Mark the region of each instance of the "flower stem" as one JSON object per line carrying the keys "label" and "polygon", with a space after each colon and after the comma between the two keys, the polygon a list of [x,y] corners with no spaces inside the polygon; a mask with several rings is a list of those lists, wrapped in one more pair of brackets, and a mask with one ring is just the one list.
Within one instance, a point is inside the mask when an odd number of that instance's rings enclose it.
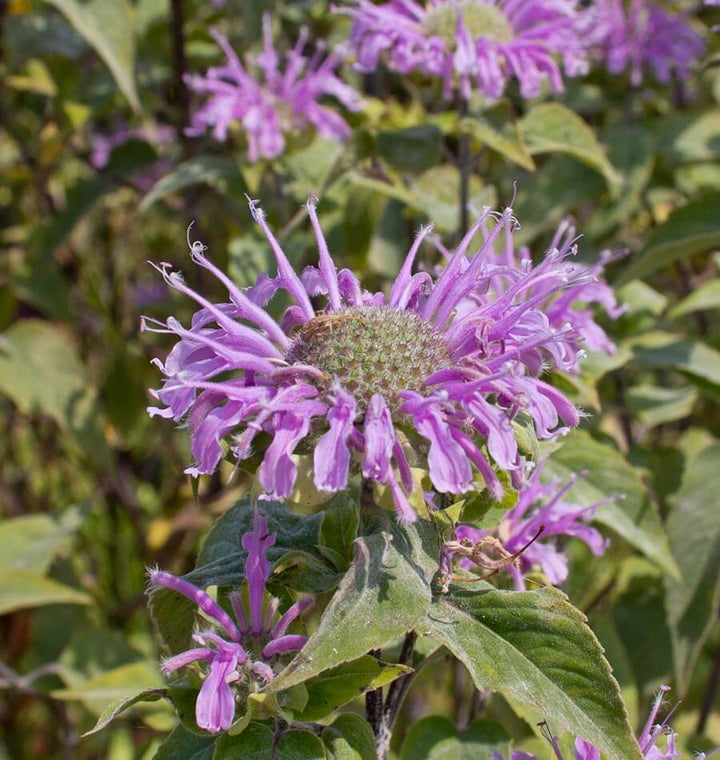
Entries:
{"label": "flower stem", "polygon": [[189,110],[190,106],[189,95],[185,81],[185,74],[187,70],[187,62],[185,49],[183,0],[170,0],[172,53],[173,59],[173,94],[179,110],[179,128],[178,133],[181,141],[185,141],[185,129],[189,123]]}
{"label": "flower stem", "polygon": [[472,160],[470,140],[470,135],[462,129],[461,121],[468,115],[468,103],[462,96],[458,96],[458,154],[457,159],[460,176],[459,201],[459,222],[458,237],[462,239],[469,227],[469,188],[472,169]]}

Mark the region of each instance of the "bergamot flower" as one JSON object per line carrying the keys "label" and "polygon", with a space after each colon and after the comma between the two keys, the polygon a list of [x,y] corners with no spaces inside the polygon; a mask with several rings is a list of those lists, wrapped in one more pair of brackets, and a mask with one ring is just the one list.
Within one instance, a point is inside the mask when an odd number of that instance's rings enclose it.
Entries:
{"label": "bergamot flower", "polygon": [[578,4],[575,0],[425,0],[390,0],[377,4],[367,0],[354,0],[348,7],[340,7],[339,11],[355,19],[349,41],[357,56],[357,68],[366,72],[375,70],[382,59],[392,69],[404,74],[416,71],[442,79],[447,99],[457,88],[466,100],[475,88],[490,100],[500,98],[510,79],[517,78],[523,98],[539,96],[546,82],[554,93],[563,90],[563,69],[567,77],[587,73],[586,52],[581,38],[576,32]]}
{"label": "bergamot flower", "polygon": [[[329,494],[345,489],[352,472],[388,487],[401,520],[412,521],[417,517],[407,498],[413,487],[412,466],[426,471],[436,493],[459,494],[485,487],[495,499],[504,492],[496,470],[508,471],[516,488],[522,481],[523,468],[514,425],[530,425],[539,439],[552,438],[579,424],[581,414],[569,399],[541,377],[548,368],[575,370],[582,333],[572,322],[558,324],[541,310],[556,294],[596,282],[596,272],[572,263],[575,245],[552,248],[535,267],[529,260],[497,262],[495,249],[509,245],[517,222],[510,207],[498,214],[486,206],[438,275],[413,271],[416,255],[432,227],[421,228],[389,293],[366,291],[350,269],[337,269],[319,224],[314,197],[306,205],[317,243],[320,263],[297,275],[255,200],[249,206],[277,260],[277,274],[261,276],[253,287],[243,291],[210,261],[199,241],[191,245],[191,260],[214,275],[228,291],[228,301],[216,305],[192,288],[166,263],[158,267],[169,285],[196,301],[199,308],[188,327],[172,316],[164,322],[144,318],[144,328],[175,335],[179,340],[164,362],[154,360],[166,378],[149,413],[170,418],[189,427],[195,463],[187,471],[194,476],[214,472],[224,455],[240,464],[258,448],[263,456],[257,475],[262,490],[274,499],[290,498],[297,478],[297,453],[313,454],[315,487]],[[264,308],[279,289],[294,300],[278,322]]]}

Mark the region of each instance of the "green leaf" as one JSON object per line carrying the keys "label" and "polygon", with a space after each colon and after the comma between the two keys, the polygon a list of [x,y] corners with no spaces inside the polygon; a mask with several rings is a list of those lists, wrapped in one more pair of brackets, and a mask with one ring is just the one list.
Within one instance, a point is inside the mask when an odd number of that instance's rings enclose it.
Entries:
{"label": "green leaf", "polygon": [[154,702],[163,698],[167,693],[165,689],[161,688],[147,689],[139,693],[132,697],[128,697],[111,702],[100,715],[94,727],[90,730],[82,734],[82,738],[89,736],[98,732],[106,727],[119,715],[136,704],[144,702]]}
{"label": "green leaf", "polygon": [[315,721],[326,716],[339,707],[369,690],[379,688],[412,671],[405,666],[380,662],[374,656],[366,655],[358,659],[327,670],[304,683],[308,694],[308,701],[303,711],[294,716],[294,720]]}
{"label": "green leaf", "polygon": [[227,734],[220,736],[217,740],[215,754],[211,756],[214,760],[276,760],[273,753],[273,745],[274,741],[273,732],[266,726],[257,722],[251,722],[243,732],[235,736]]}
{"label": "green leaf", "polygon": [[92,710],[95,703],[102,703],[103,707],[109,704],[136,697],[139,686],[147,685],[153,691],[156,687],[162,692],[162,681],[158,669],[148,661],[136,661],[95,675],[83,682],[77,683],[70,687],[52,692],[53,698],[65,701],[81,701]]}
{"label": "green leaf", "polygon": [[[460,174],[457,167],[447,164],[441,164],[426,171],[411,184],[411,206],[424,213],[439,231],[453,231],[457,229],[459,216]],[[495,188],[491,186],[483,186],[479,178],[474,173],[469,179],[469,202],[478,206],[493,205],[495,201]],[[403,219],[404,223],[402,231],[405,241],[407,238],[407,223]],[[396,268],[393,275],[399,270]]]}
{"label": "green leaf", "polygon": [[40,320],[29,319],[16,322],[0,338],[0,393],[9,396],[24,414],[41,413],[49,415],[62,427],[72,433],[85,450],[105,464],[109,456],[107,444],[100,425],[102,420],[98,410],[97,396],[90,384],[86,369],[79,357],[74,346],[63,332],[52,324]]}
{"label": "green leaf", "polygon": [[596,512],[594,520],[607,526],[669,573],[677,575],[678,570],[669,549],[667,539],[655,505],[650,499],[647,488],[640,471],[633,467],[620,452],[608,445],[595,441],[586,431],[575,431],[566,438],[561,448],[553,453],[543,471],[543,479],[555,476],[565,483],[574,473],[587,472],[579,478],[568,495],[579,506],[589,506],[608,497],[615,497],[615,502],[601,505]]}
{"label": "green leaf", "polygon": [[159,200],[188,187],[198,184],[208,184],[222,193],[230,193],[234,196],[241,196],[246,189],[245,184],[237,164],[233,160],[217,156],[201,155],[196,156],[181,164],[173,171],[163,176],[149,191],[140,204],[139,211],[143,212]]}
{"label": "green leaf", "polygon": [[326,756],[325,749],[320,738],[311,732],[303,730],[293,730],[284,734],[279,741],[273,760],[325,760]]}
{"label": "green leaf", "polygon": [[697,253],[702,253],[720,244],[720,215],[718,211],[720,204],[720,192],[713,192],[703,196],[672,212],[665,221],[651,233],[644,248],[630,259],[629,263],[621,273],[615,284],[623,284],[635,278],[643,278],[681,259],[685,259]]}
{"label": "green leaf", "polygon": [[215,748],[215,741],[213,737],[204,737],[188,731],[181,726],[177,726],[161,746],[152,760],[212,760]]}
{"label": "green leaf", "polygon": [[377,760],[374,734],[369,724],[361,716],[354,713],[343,713],[332,724],[323,731],[322,738],[329,756],[334,760]]}
{"label": "green leaf", "polygon": [[0,521],[0,544],[3,548],[0,558],[0,570],[15,569],[30,571],[38,575],[43,575],[48,569],[54,557],[81,524],[81,518],[78,510],[67,510],[58,521],[45,514],[23,516]]}
{"label": "green leaf", "polygon": [[192,641],[191,637],[196,618],[197,607],[189,600],[177,593],[165,588],[155,588],[148,593],[148,606],[157,638],[162,649],[170,655],[178,654],[190,648]]}
{"label": "green leaf", "polygon": [[616,198],[596,209],[584,227],[584,231],[593,237],[600,237],[625,220],[638,209],[642,201],[642,193],[650,180],[655,160],[654,141],[652,133],[643,125],[621,122],[610,127],[603,135],[603,141],[608,150],[608,158],[622,178],[622,189]]}
{"label": "green leaf", "polygon": [[421,172],[430,168],[440,162],[442,133],[438,127],[429,124],[425,124],[395,131],[381,131],[377,137],[377,145],[379,154],[391,165],[403,171],[414,172]]}
{"label": "green leaf", "polygon": [[568,156],[558,156],[550,159],[524,181],[519,182],[520,191],[515,208],[518,219],[522,220],[522,226],[514,236],[518,244],[526,244],[532,241],[542,232],[555,227],[565,215],[584,201],[599,195],[605,190],[605,182],[597,173],[575,159]]}
{"label": "green leaf", "polygon": [[627,343],[634,351],[633,366],[643,369],[657,369],[662,368],[675,369],[698,383],[701,390],[708,391],[713,399],[718,399],[718,386],[720,386],[720,352],[699,340],[678,336],[671,333],[656,331],[639,336]]}
{"label": "green leaf", "polygon": [[657,124],[659,157],[679,163],[692,162],[711,162],[720,155],[720,112],[715,108],[703,113],[687,113],[679,112],[664,114]]}
{"label": "green leaf", "polygon": [[610,162],[602,146],[590,126],[578,115],[566,107],[558,103],[542,103],[531,108],[519,124],[530,154],[534,155],[548,152],[568,154],[601,173],[612,187],[618,185],[623,181]]}
{"label": "green leaf", "polygon": [[[276,534],[276,542],[266,553],[273,566],[282,561],[284,567],[280,582],[302,591],[312,591],[333,588],[339,579],[337,572],[328,564],[318,548],[323,517],[322,513],[310,516],[296,515],[280,502],[263,501],[259,508],[268,518],[268,529]],[[253,509],[250,498],[244,498],[231,507],[215,524],[208,535],[198,557],[198,566],[183,578],[202,588],[214,585],[221,587],[236,587],[243,582],[246,551],[241,545],[241,536],[252,529]],[[172,655],[184,651],[189,647],[197,608],[190,600],[167,589],[159,588],[150,593],[149,605],[156,631],[163,647]]]}
{"label": "green leaf", "polygon": [[266,688],[272,693],[306,681],[328,669],[356,659],[413,629],[426,612],[430,602],[430,581],[439,564],[425,552],[439,554],[438,539],[433,525],[422,520],[402,531],[396,528],[390,532],[384,529],[356,540],[354,561],[325,610],[315,630],[303,648],[293,660]]}
{"label": "green leaf", "polygon": [[483,111],[479,116],[466,118],[460,121],[460,131],[471,134],[478,148],[487,145],[490,149],[499,153],[523,168],[532,171],[536,168],[512,109],[508,102],[503,102],[490,109]]}
{"label": "green leaf", "polygon": [[696,389],[691,387],[665,388],[647,384],[634,386],[627,390],[626,397],[628,407],[646,427],[650,428],[690,416],[699,394]]}
{"label": "green leaf", "polygon": [[14,569],[1,569],[0,574],[0,616],[20,609],[26,609],[55,604],[90,604],[91,600],[86,594],[52,579],[44,577],[33,571]]}
{"label": "green leaf", "polygon": [[409,729],[400,754],[400,760],[414,760],[419,757],[425,760],[492,760],[493,753],[499,753],[502,758],[510,756],[510,738],[500,724],[484,721],[475,721],[464,731],[458,732],[455,726],[449,719],[439,716],[431,716],[414,723]]}
{"label": "green leaf", "polygon": [[499,691],[541,713],[566,730],[589,741],[615,760],[641,760],[642,754],[633,736],[619,690],[600,646],[581,613],[571,606],[562,592],[549,588],[531,592],[499,591],[484,583],[473,590],[451,588],[451,593],[433,604],[426,618],[425,627],[430,635],[448,648],[468,668],[477,688]]}
{"label": "green leaf", "polygon": [[62,12],[73,27],[84,37],[106,64],[112,73],[121,91],[136,112],[141,110],[136,88],[134,72],[135,55],[134,21],[132,5],[126,0],[46,0]]}
{"label": "green leaf", "polygon": [[720,444],[715,443],[689,462],[679,490],[670,500],[673,506],[666,524],[671,547],[682,574],[682,580],[666,579],[666,605],[672,637],[675,671],[681,695],[686,692],[694,665],[715,619],[720,597],[720,510],[718,502],[720,491]]}
{"label": "green leaf", "polygon": [[720,308],[720,278],[716,278],[702,284],[668,312],[670,318],[675,319],[697,311],[715,309]]}

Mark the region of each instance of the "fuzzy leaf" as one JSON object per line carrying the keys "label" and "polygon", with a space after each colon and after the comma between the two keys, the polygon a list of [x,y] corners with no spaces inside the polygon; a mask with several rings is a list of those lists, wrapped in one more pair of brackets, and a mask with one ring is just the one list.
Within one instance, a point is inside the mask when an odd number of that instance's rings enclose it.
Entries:
{"label": "fuzzy leaf", "polygon": [[120,699],[111,702],[99,716],[94,727],[82,735],[83,738],[99,732],[106,727],[119,715],[136,704],[144,702],[154,702],[159,700],[166,696],[167,690],[163,688],[147,689],[133,696]]}
{"label": "fuzzy leaf", "polygon": [[243,732],[235,736],[227,734],[221,736],[217,739],[215,752],[212,756],[213,760],[276,760],[273,751],[273,732],[266,726],[257,722],[251,722]]}
{"label": "fuzzy leaf", "polygon": [[295,720],[314,721],[324,717],[347,702],[371,689],[380,688],[412,670],[404,666],[383,663],[368,654],[358,659],[325,671],[304,683],[308,694],[308,701],[303,711],[294,716]]}
{"label": "fuzzy leaf", "polygon": [[538,711],[569,732],[585,738],[615,760],[641,760],[642,754],[633,736],[618,687],[600,646],[582,614],[572,607],[561,592],[548,588],[530,592],[498,591],[485,583],[471,590],[452,587],[448,595],[433,603],[424,624],[429,635],[444,645],[465,664],[478,688],[498,691]]}
{"label": "fuzzy leaf", "polygon": [[197,735],[186,730],[182,726],[178,726],[172,732],[158,750],[152,760],[212,760],[215,749],[215,741],[213,737]]}
{"label": "fuzzy leaf", "polygon": [[426,612],[430,602],[430,582],[438,564],[430,555],[439,552],[438,540],[432,523],[419,522],[406,528],[383,529],[355,541],[355,559],[341,582],[308,642],[288,666],[268,685],[268,691],[275,692],[306,681],[326,670],[356,659],[413,629]]}
{"label": "fuzzy leaf", "polygon": [[322,732],[322,739],[329,755],[332,760],[377,760],[377,756],[374,736],[369,724],[359,715],[349,712],[342,714],[328,727]]}

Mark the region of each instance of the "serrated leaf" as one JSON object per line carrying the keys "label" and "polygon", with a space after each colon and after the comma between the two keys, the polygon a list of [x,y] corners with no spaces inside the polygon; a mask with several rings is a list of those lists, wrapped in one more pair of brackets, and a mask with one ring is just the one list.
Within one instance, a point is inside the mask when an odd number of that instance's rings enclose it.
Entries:
{"label": "serrated leaf", "polygon": [[332,724],[323,731],[322,738],[329,756],[334,760],[377,760],[377,755],[373,731],[368,723],[361,716],[354,713],[343,713]]}
{"label": "serrated leaf", "polygon": [[572,607],[561,592],[548,588],[530,592],[498,591],[485,584],[473,591],[451,587],[450,594],[433,603],[424,623],[427,631],[465,664],[478,688],[498,691],[538,711],[566,730],[589,741],[615,760],[641,760],[642,754],[633,736],[619,690],[600,646],[581,613]]}
{"label": "serrated leaf", "polygon": [[638,253],[633,255],[615,283],[622,284],[636,278],[643,278],[681,259],[685,259],[697,253],[701,253],[720,245],[720,215],[717,210],[720,206],[720,192],[715,192],[703,196],[672,212],[664,223],[655,229],[650,235],[643,249]]}
{"label": "serrated leaf", "polygon": [[140,204],[139,211],[143,212],[156,202],[187,187],[199,184],[207,184],[223,192],[232,190],[233,196],[241,196],[246,189],[245,184],[237,164],[232,160],[218,156],[202,155],[196,156],[181,164],[173,171],[163,176],[149,191]]}
{"label": "serrated leaf", "polygon": [[438,559],[433,560],[425,553],[428,549],[422,542],[435,544],[430,551],[440,553],[434,526],[419,521],[404,529],[383,529],[355,541],[355,559],[324,612],[315,631],[293,661],[266,687],[269,692],[276,692],[306,681],[328,669],[356,659],[413,629],[425,613],[430,602],[430,581],[438,566]]}
{"label": "serrated leaf", "polygon": [[647,487],[639,471],[626,461],[621,453],[610,446],[594,440],[586,431],[575,431],[566,438],[561,448],[552,455],[543,470],[543,480],[555,476],[565,483],[574,474],[587,471],[574,485],[568,496],[575,504],[589,506],[608,497],[616,498],[616,502],[600,505],[596,512],[594,520],[607,526],[669,573],[677,575],[678,569],[670,552],[666,536],[655,505],[649,498]]}
{"label": "serrated leaf", "polygon": [[720,506],[718,502],[720,491],[720,444],[715,443],[689,462],[679,490],[671,499],[672,508],[666,524],[671,547],[682,574],[682,580],[666,579],[666,605],[672,637],[675,670],[681,695],[686,692],[695,662],[714,621],[720,598]]}
{"label": "serrated leaf", "polygon": [[400,665],[383,663],[368,654],[358,659],[327,670],[303,683],[307,690],[308,700],[305,708],[294,716],[294,720],[315,721],[328,715],[334,710],[371,689],[380,688],[401,676],[410,673],[413,669]]}
{"label": "serrated leaf", "polygon": [[134,72],[135,58],[135,46],[133,8],[127,0],[46,0],[60,11],[77,31],[95,50],[111,71],[121,91],[136,112],[141,110],[136,88]]}
{"label": "serrated leaf", "polygon": [[0,570],[0,616],[20,609],[26,609],[55,604],[91,604],[91,599],[86,594],[50,578],[45,577],[33,571],[9,568]]}
{"label": "serrated leaf", "polygon": [[592,129],[581,117],[560,103],[542,103],[531,108],[520,123],[520,128],[530,154],[534,155],[549,152],[568,154],[601,173],[612,187],[616,187],[623,181],[610,162],[603,148]]}
{"label": "serrated leaf", "polygon": [[134,705],[143,702],[154,702],[163,698],[167,693],[166,689],[160,688],[154,688],[152,689],[147,689],[133,696],[120,699],[110,703],[100,715],[94,727],[90,730],[84,733],[81,738],[87,737],[100,731],[106,727],[119,715]]}

